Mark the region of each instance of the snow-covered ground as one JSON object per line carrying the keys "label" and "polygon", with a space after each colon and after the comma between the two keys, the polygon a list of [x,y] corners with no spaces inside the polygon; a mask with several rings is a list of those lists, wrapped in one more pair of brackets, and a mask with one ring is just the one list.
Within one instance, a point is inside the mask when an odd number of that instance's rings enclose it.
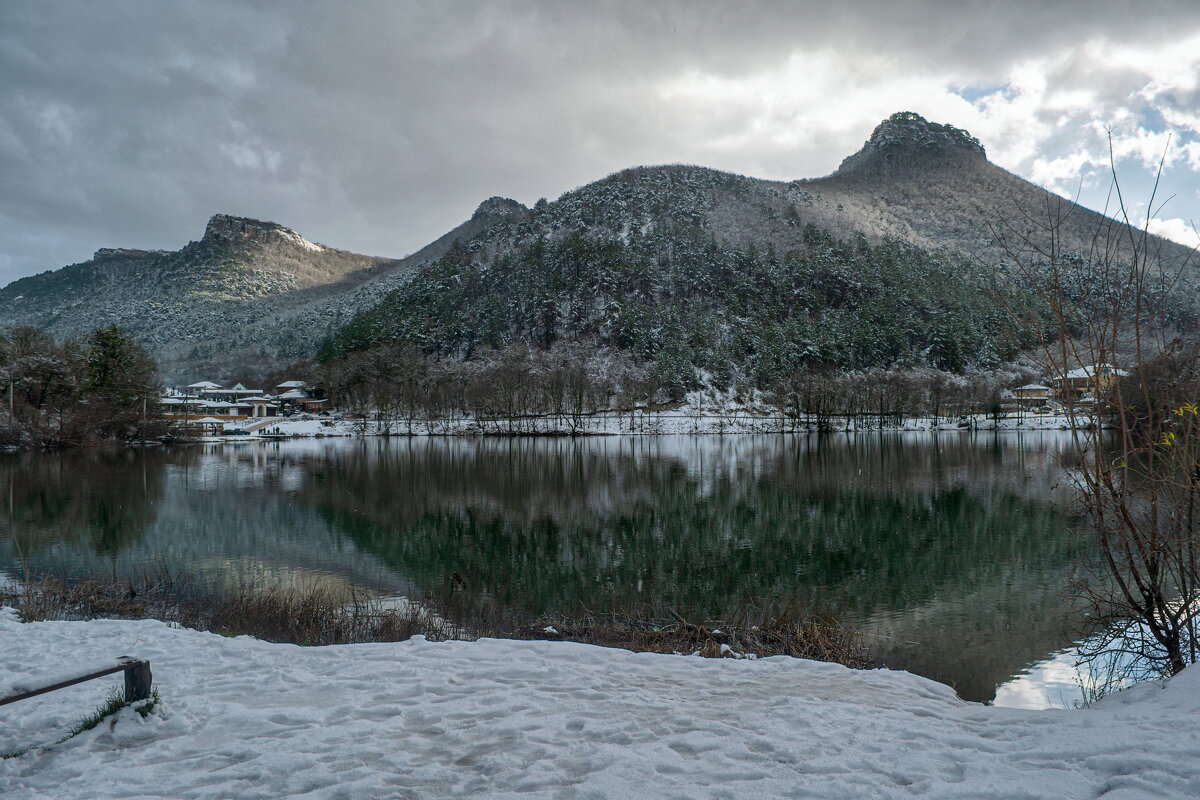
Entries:
{"label": "snow-covered ground", "polygon": [[[0,761],[0,795],[9,800],[32,798],[519,798],[931,797],[936,798],[1192,798],[1200,796],[1200,670],[1189,669],[1166,685],[1144,684],[1077,711],[1024,711],[962,702],[945,686],[900,671],[862,671],[783,657],[749,661],[643,654],[572,643],[499,641],[378,644],[307,648],[177,629],[155,621],[108,621],[19,624],[11,611],[0,610],[0,690],[37,676],[128,654],[151,659],[162,711],[143,720],[127,708],[115,720],[65,742]],[[0,751],[54,741],[101,698],[104,681],[97,681],[0,708]]]}

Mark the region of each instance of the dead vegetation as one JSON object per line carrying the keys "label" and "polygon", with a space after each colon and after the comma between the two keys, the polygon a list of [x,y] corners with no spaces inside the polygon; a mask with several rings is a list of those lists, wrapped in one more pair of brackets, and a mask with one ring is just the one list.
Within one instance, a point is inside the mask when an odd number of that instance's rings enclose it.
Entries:
{"label": "dead vegetation", "polygon": [[105,618],[138,619],[151,618],[230,636],[249,635],[268,641],[312,645],[399,641],[421,634],[436,640],[459,638],[459,627],[420,607],[388,608],[379,600],[326,587],[253,589],[249,586],[226,592],[209,591],[187,581],[161,580],[153,583],[132,581],[70,580],[57,576],[41,576],[0,594],[0,602],[14,606],[24,622]]}
{"label": "dead vegetation", "polygon": [[655,619],[650,611],[639,614],[624,612],[566,618],[551,618],[513,632],[513,638],[566,640],[644,652],[693,654],[715,658],[756,658],[780,655],[839,663],[854,668],[873,667],[865,641],[860,634],[830,618],[807,614],[795,606],[761,611],[748,608],[738,611],[728,622],[703,625],[689,622],[673,611],[668,611],[670,620]]}
{"label": "dead vegetation", "polygon": [[692,623],[670,609],[664,618],[648,607],[564,616],[523,617],[451,594],[441,600],[420,604],[399,602],[321,587],[256,589],[249,587],[219,593],[201,589],[186,581],[160,580],[156,582],[71,580],[56,576],[41,576],[0,591],[0,604],[14,606],[23,621],[152,618],[230,636],[249,635],[266,641],[313,645],[403,641],[420,634],[433,641],[487,637],[578,642],[633,651],[750,659],[780,655],[839,663],[856,669],[874,666],[862,635],[831,618],[807,613],[796,607],[759,609],[746,606],[724,622]]}

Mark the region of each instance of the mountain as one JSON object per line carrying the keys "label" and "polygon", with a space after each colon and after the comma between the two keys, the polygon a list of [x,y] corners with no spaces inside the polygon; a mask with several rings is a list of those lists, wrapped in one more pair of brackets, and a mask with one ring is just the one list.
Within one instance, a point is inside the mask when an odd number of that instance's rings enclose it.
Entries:
{"label": "mountain", "polygon": [[[314,354],[325,339],[327,357],[399,337],[419,340],[424,348],[457,357],[522,339],[538,347],[563,339],[639,351],[639,358],[660,358],[660,344],[684,328],[723,352],[696,358],[697,343],[670,342],[680,357],[703,369],[772,349],[772,357],[812,364],[929,363],[955,368],[1006,357],[1024,344],[1004,331],[992,290],[1012,291],[1017,281],[1003,271],[1022,238],[1045,239],[1037,222],[1055,217],[1057,246],[1086,256],[1098,229],[1116,224],[991,164],[981,143],[966,132],[904,111],[881,122],[863,146],[828,177],[773,182],[685,165],[631,168],[527,208],[514,200],[490,198],[468,220],[408,258],[396,260],[353,254],[310,242],[282,225],[217,215],[201,239],[171,253],[102,249],[90,261],[16,281],[0,291],[0,321],[42,327],[61,339],[113,322],[138,335],[161,361],[165,377],[223,376],[235,366],[267,366]],[[1150,242],[1168,264],[1183,263],[1188,249],[1153,236]],[[712,325],[719,335],[704,336],[703,325]]]}
{"label": "mountain", "polygon": [[[803,230],[808,224],[844,240],[860,233],[873,243],[890,237],[928,250],[952,250],[990,266],[1007,265],[1015,233],[1038,238],[1037,226],[1028,220],[1044,220],[1049,213],[1062,218],[1059,248],[1087,254],[1098,229],[1115,224],[1112,220],[1061,198],[989,162],[981,143],[964,130],[929,122],[912,112],[900,112],[881,122],[859,151],[845,159],[837,171],[826,177],[785,182],[756,179],[700,167],[680,165],[630,168],[565,194],[556,201],[535,209],[536,217],[517,231],[517,240],[542,235],[553,237],[579,230],[619,233],[667,225],[698,226],[731,247],[773,247],[778,253],[805,249]],[[1166,262],[1178,263],[1188,257],[1188,248],[1158,237],[1150,237]]]}
{"label": "mountain", "polygon": [[158,360],[167,381],[199,375],[225,375],[234,367],[269,367],[311,355],[320,341],[350,319],[354,312],[370,305],[409,279],[418,265],[441,256],[455,240],[468,240],[512,216],[516,203],[495,199],[484,202],[469,220],[405,259],[389,259],[356,254],[310,242],[297,232],[279,224],[218,214],[209,219],[203,237],[173,252],[102,248],[88,261],[18,280],[0,290],[0,319],[7,325],[28,325],[46,330],[61,339],[81,336],[97,327],[115,324],[136,335]]}
{"label": "mountain", "polygon": [[[530,217],[514,226],[487,231],[467,248],[452,249],[370,310],[362,312],[321,350],[325,360],[399,339],[441,358],[466,358],[519,343],[542,349],[564,342],[622,351],[649,365],[672,397],[699,384],[702,375],[765,387],[802,368],[930,367],[953,371],[998,366],[1039,341],[1038,332],[1014,323],[1013,311],[1034,320],[1041,311],[1035,285],[1011,265],[1012,253],[1046,246],[1042,220],[1054,220],[1057,247],[1084,262],[1098,230],[1118,224],[1041,189],[988,162],[983,145],[964,131],[901,112],[882,122],[862,148],[825,179],[771,182],[686,165],[628,169],[534,207]],[[1154,297],[1177,318],[1196,322],[1194,270],[1186,291]],[[1177,265],[1189,256],[1186,248],[1151,236],[1163,260]]]}

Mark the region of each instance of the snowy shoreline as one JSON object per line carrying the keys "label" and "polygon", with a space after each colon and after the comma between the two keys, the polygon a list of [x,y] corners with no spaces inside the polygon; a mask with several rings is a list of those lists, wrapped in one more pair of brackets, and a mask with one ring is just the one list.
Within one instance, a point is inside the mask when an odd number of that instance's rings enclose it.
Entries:
{"label": "snowy shoreline", "polygon": [[[862,416],[801,420],[758,413],[716,414],[690,410],[685,407],[669,412],[596,414],[577,418],[566,416],[546,416],[480,420],[469,418],[437,421],[392,419],[333,420],[317,418],[283,419],[247,436],[208,436],[198,440],[210,442],[217,441],[276,440],[286,438],[377,436],[507,436],[526,437],[549,436],[674,435],[740,435],[838,433],[1067,431],[1072,429],[1070,417],[1059,414],[1029,414],[996,418],[989,415],[979,415],[953,420],[916,417],[899,422]],[[231,422],[225,426],[227,430],[237,430],[243,423]]]}
{"label": "snowy shoreline", "polygon": [[[271,423],[244,434],[212,434],[174,439],[173,443],[227,443],[277,441],[298,438],[340,438],[376,436],[411,437],[453,436],[542,437],[715,435],[785,435],[879,433],[952,433],[1058,431],[1084,430],[1090,427],[1078,417],[1074,428],[1067,414],[1028,414],[1007,416],[977,415],[956,419],[919,417],[907,418],[900,422],[868,416],[799,419],[756,412],[717,414],[685,408],[667,412],[594,414],[576,418],[569,415],[487,419],[462,418],[439,420],[328,419],[308,415],[296,418],[271,418]],[[249,420],[228,420],[222,428],[226,431],[243,430]],[[21,453],[22,447],[0,447],[0,453]],[[151,439],[136,446],[157,446],[162,442]]]}
{"label": "snowy shoreline", "polygon": [[[1200,671],[1190,668],[1164,686],[1144,683],[1078,711],[1028,711],[984,706],[959,700],[949,688],[905,672],[855,669],[780,656],[754,661],[645,654],[566,642],[493,640],[298,647],[181,629],[153,620],[19,623],[12,609],[0,610],[0,687],[124,653],[150,659],[162,709],[144,720],[126,708],[114,720],[59,744],[0,761],[0,795],[15,800],[38,797],[307,798],[546,797],[954,797],[992,798],[1193,797],[1200,795],[1200,734],[1193,732],[1200,707]],[[0,750],[11,751],[53,741],[103,698],[103,680],[0,708]]]}

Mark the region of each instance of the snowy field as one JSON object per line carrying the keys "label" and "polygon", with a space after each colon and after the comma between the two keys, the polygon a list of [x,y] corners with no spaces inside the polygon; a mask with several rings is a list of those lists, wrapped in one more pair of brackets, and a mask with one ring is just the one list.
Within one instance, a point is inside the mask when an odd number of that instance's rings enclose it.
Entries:
{"label": "snowy field", "polygon": [[[862,671],[782,657],[751,661],[643,654],[572,643],[501,641],[375,644],[303,648],[172,628],[157,621],[50,622],[21,625],[10,610],[0,610],[0,690],[47,671],[56,673],[126,654],[150,658],[162,709],[145,720],[126,708],[110,723],[59,744],[0,761],[0,795],[7,800],[34,798],[441,798],[892,798],[1200,798],[1200,670],[1189,669],[1165,686],[1144,684],[1077,711],[1024,711],[965,703],[942,685],[899,671]],[[103,698],[105,679],[0,708],[0,750],[11,751],[55,740]]]}

